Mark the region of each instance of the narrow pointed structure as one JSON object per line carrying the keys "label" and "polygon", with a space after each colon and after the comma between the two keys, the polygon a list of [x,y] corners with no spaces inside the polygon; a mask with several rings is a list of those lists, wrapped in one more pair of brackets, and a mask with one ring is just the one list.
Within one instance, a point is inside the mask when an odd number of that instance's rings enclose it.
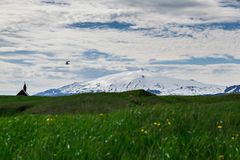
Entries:
{"label": "narrow pointed structure", "polygon": [[25,81],[24,83],[23,89],[26,93],[27,91],[27,87]]}
{"label": "narrow pointed structure", "polygon": [[16,95],[19,96],[29,96],[29,94],[27,92],[27,86],[25,82],[24,83],[23,89]]}

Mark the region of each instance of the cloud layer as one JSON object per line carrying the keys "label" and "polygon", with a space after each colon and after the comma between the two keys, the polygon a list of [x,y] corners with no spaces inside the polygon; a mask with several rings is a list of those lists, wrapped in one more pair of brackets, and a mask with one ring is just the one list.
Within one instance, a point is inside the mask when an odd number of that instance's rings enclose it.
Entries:
{"label": "cloud layer", "polygon": [[[20,87],[23,81],[27,81],[31,87],[30,94],[52,87],[56,87],[76,81],[82,81],[117,72],[142,68],[148,68],[161,71],[163,74],[175,77],[194,79],[205,82],[226,85],[240,83],[239,73],[240,45],[240,19],[239,0],[174,0],[170,1],[162,0],[150,0],[146,1],[138,0],[91,0],[87,1],[81,0],[24,0],[20,1],[14,0],[1,0],[0,5],[0,73],[1,77],[0,84],[0,94],[15,94]],[[65,66],[66,59],[71,61],[71,66]]]}

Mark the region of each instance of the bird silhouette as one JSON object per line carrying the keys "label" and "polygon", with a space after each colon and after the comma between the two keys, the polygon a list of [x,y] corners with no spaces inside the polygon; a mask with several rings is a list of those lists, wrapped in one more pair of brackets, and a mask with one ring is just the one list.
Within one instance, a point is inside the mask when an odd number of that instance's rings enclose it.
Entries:
{"label": "bird silhouette", "polygon": [[66,61],[65,65],[66,63],[66,65],[70,65],[70,61]]}

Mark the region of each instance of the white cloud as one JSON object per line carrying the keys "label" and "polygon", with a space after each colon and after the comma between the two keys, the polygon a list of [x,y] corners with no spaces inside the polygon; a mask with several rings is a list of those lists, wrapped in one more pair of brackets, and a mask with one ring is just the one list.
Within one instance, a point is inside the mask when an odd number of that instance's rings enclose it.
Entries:
{"label": "white cloud", "polygon": [[[115,0],[91,0],[87,1],[83,0],[45,0],[44,2],[39,0],[2,0],[0,3],[0,63],[1,87],[0,94],[7,93],[15,93],[15,88],[21,81],[28,80],[33,87],[32,93],[44,88],[55,87],[75,81],[82,81],[88,78],[83,70],[88,68],[99,69],[104,68],[111,71],[123,71],[129,68],[140,67],[146,67],[150,68],[158,66],[149,66],[149,59],[169,60],[183,59],[190,56],[200,57],[216,55],[228,55],[236,58],[240,58],[240,48],[238,47],[240,43],[240,29],[231,30],[215,29],[208,29],[199,32],[187,27],[178,27],[178,24],[193,24],[219,22],[235,22],[240,20],[240,10],[232,7],[223,7],[217,0],[174,0],[170,1],[162,0],[150,0],[146,1],[136,0],[125,0],[121,1]],[[235,74],[240,72],[237,65],[223,65],[211,67],[195,66],[198,70],[206,70],[201,79],[203,82],[215,82],[221,84],[238,83],[240,80]],[[77,22],[108,22],[111,21],[122,21],[135,24],[137,28],[145,28],[146,30],[125,31],[108,29],[100,30],[66,28],[67,25]],[[112,62],[101,59],[94,61],[84,59],[83,54],[88,49],[93,49],[110,54],[117,57],[125,57],[137,60],[130,62]],[[197,78],[194,71],[189,69],[193,66],[177,66],[179,69],[168,69],[165,74],[173,76],[185,77],[186,74],[191,78]],[[11,63],[2,60],[7,59],[21,59],[33,64],[31,65]],[[64,61],[69,59],[73,62],[69,67],[64,66]],[[29,51],[29,54],[21,54],[17,51]],[[217,67],[218,67],[226,72],[216,72]],[[227,81],[225,75],[233,77]],[[182,36],[180,35],[192,35],[193,37]],[[171,36],[175,33],[181,36]],[[157,37],[158,34],[167,36]],[[12,52],[16,54],[5,54]],[[79,55],[77,59],[74,55]]]}

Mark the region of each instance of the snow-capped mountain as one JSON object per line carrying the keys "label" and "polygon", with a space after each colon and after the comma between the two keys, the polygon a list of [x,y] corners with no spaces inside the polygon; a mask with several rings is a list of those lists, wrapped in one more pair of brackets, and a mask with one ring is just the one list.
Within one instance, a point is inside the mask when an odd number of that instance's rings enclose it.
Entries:
{"label": "snow-capped mountain", "polygon": [[159,95],[205,95],[223,93],[226,87],[201,83],[193,80],[184,80],[171,78],[162,76],[159,72],[155,72],[143,70],[139,70],[137,71],[131,71],[110,75],[102,77],[92,81],[86,82],[78,82],[56,89],[52,89],[36,94],[39,96],[55,96],[77,94],[81,93],[100,92],[121,92],[133,90],[143,89],[152,93]]}
{"label": "snow-capped mountain", "polygon": [[224,92],[225,93],[229,94],[230,93],[240,93],[240,85],[235,85],[233,86],[227,87]]}

